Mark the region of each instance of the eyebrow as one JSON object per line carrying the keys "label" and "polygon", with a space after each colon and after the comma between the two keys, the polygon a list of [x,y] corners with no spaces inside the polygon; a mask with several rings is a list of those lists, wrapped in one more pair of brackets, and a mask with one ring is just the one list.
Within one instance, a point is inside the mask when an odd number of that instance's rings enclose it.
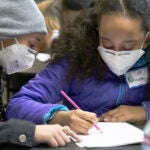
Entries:
{"label": "eyebrow", "polygon": [[123,41],[123,43],[130,43],[137,42],[137,40],[126,40],[128,41]]}
{"label": "eyebrow", "polygon": [[[123,41],[123,43],[130,43],[137,42],[137,40],[125,40],[127,41]],[[111,40],[105,37],[101,36],[99,37],[105,40],[111,41]]]}
{"label": "eyebrow", "polygon": [[111,41],[111,40],[105,37],[101,36],[99,37],[105,40]]}

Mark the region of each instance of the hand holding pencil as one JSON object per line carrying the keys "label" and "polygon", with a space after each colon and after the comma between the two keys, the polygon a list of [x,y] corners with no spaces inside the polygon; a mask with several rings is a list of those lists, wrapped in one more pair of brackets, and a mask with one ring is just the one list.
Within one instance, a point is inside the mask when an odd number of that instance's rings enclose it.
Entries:
{"label": "hand holding pencil", "polygon": [[81,123],[82,122],[84,123],[80,125],[83,126],[83,125],[88,123],[89,124],[90,122],[90,126],[84,127],[87,128],[87,132],[86,130],[87,133],[89,128],[90,128],[94,125],[95,128],[102,133],[102,132],[98,126],[96,124],[98,121],[96,115],[96,114],[88,112],[81,110],[81,109],[68,95],[63,91],[61,91],[61,93],[66,99],[68,101],[75,107],[76,110],[77,108],[76,113],[79,114],[80,119],[79,117],[78,120],[75,120]]}

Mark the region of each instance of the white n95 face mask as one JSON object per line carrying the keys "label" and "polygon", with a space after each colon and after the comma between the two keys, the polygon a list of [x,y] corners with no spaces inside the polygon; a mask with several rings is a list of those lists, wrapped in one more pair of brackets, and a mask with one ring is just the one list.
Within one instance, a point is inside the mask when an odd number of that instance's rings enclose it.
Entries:
{"label": "white n95 face mask", "polygon": [[101,46],[99,46],[98,49],[98,51],[104,61],[113,73],[117,75],[118,76],[125,74],[136,62],[145,52],[143,50],[139,49],[140,50],[123,51],[117,51],[106,49]]}
{"label": "white n95 face mask", "polygon": [[0,64],[5,70],[7,74],[12,74],[32,67],[33,64],[35,59],[35,55],[36,51],[34,50],[33,50],[27,46],[22,44],[19,44],[17,40],[15,39],[16,40],[16,44],[14,44],[4,48],[3,45],[3,43],[1,43],[2,45],[2,50],[0,50]]}
{"label": "white n95 face mask", "polygon": [[142,49],[145,41],[149,34],[149,31],[146,35],[144,40],[140,49],[135,50],[123,51],[118,51],[107,49],[101,46],[98,47],[98,51],[101,56],[103,60],[107,65],[112,72],[118,76],[125,74],[137,61],[145,52]]}

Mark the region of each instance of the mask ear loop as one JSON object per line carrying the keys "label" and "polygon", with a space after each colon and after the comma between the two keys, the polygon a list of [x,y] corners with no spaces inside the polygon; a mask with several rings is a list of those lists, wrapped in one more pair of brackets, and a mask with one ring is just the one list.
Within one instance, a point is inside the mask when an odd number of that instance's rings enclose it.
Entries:
{"label": "mask ear loop", "polygon": [[145,42],[150,32],[147,32],[143,42],[142,41],[141,50],[142,50]]}
{"label": "mask ear loop", "polygon": [[19,43],[16,37],[14,39],[17,45],[17,46],[19,50]]}
{"label": "mask ear loop", "polygon": [[4,49],[4,45],[2,40],[1,42],[1,46],[2,50]]}
{"label": "mask ear loop", "polygon": [[[147,32],[147,37],[149,37],[150,35],[150,31]],[[148,41],[150,40],[149,38]]]}
{"label": "mask ear loop", "polygon": [[17,39],[18,38],[14,38],[17,45],[19,45],[19,43]]}
{"label": "mask ear loop", "polygon": [[2,40],[1,42],[2,54],[4,51],[4,45]]}

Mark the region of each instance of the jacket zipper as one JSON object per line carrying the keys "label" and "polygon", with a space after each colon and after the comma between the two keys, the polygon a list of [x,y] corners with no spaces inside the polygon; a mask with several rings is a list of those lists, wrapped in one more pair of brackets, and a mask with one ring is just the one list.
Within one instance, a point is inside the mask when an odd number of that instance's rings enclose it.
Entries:
{"label": "jacket zipper", "polygon": [[117,100],[116,101],[116,105],[117,107],[120,102],[124,92],[124,87],[122,81],[123,83],[122,78],[123,77],[121,77],[119,86]]}

